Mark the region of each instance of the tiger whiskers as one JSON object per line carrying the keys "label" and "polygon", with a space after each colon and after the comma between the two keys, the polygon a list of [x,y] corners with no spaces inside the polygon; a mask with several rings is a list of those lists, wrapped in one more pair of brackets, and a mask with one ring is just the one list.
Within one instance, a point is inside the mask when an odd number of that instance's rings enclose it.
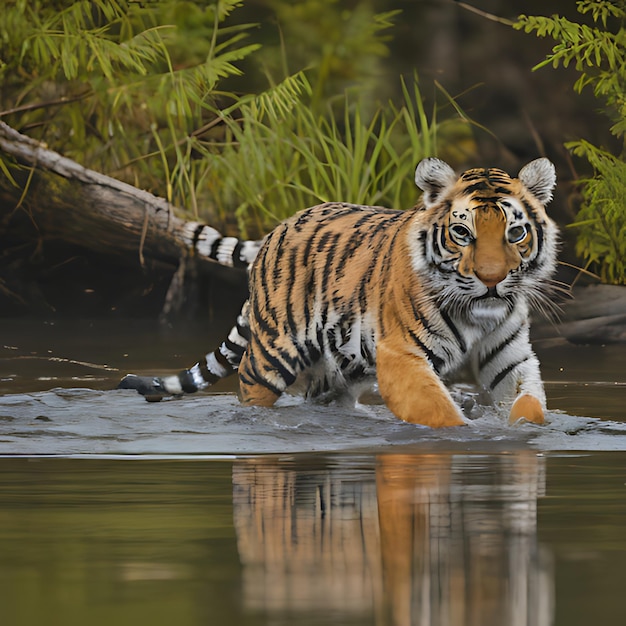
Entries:
{"label": "tiger whiskers", "polygon": [[564,300],[566,296],[572,297],[567,285],[559,281],[551,279],[545,279],[538,285],[527,286],[526,297],[532,310],[538,312],[546,319],[555,324],[559,322],[563,312],[560,302],[552,297],[550,297],[556,295]]}

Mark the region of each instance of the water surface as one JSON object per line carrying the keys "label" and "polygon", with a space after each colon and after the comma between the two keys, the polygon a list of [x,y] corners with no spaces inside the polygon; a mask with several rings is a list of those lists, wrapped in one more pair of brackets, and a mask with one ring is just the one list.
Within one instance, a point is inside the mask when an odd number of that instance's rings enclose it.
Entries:
{"label": "water surface", "polygon": [[[437,431],[397,421],[384,406],[313,405],[287,401],[273,409],[241,407],[233,394],[234,381],[223,383],[220,392],[150,405],[130,391],[111,391],[122,373],[165,373],[190,364],[224,329],[202,329],[210,335],[166,332],[144,322],[87,322],[47,324],[23,320],[5,324],[0,355],[0,617],[11,626],[176,624],[182,626],[339,626],[536,626],[621,625],[626,618],[622,579],[626,564],[626,359],[622,346],[538,348],[550,406],[546,426],[506,425],[490,407],[473,406],[471,426]],[[476,392],[466,385],[454,388],[459,399],[472,400]]]}
{"label": "water surface", "polygon": [[363,455],[275,455],[227,460],[195,460],[0,459],[0,602],[4,624],[133,625],[138,623],[191,625],[378,625],[455,626],[622,624],[625,613],[622,578],[626,565],[626,454],[620,452],[558,455],[523,450],[494,454],[452,452]]}

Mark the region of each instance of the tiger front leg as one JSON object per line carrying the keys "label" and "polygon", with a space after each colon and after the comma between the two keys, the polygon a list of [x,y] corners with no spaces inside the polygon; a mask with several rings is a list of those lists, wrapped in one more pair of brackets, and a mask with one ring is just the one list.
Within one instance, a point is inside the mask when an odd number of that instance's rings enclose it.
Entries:
{"label": "tiger front leg", "polygon": [[546,397],[539,368],[539,362],[528,344],[527,353],[521,356],[503,354],[504,358],[480,371],[478,377],[481,384],[490,391],[496,406],[508,411],[509,423],[513,424],[522,418],[532,423],[543,424],[545,420]]}
{"label": "tiger front leg", "polygon": [[380,340],[377,346],[376,365],[379,390],[388,408],[398,417],[404,421],[436,428],[464,425],[465,421],[445,386],[433,370],[427,359],[409,351],[403,346],[394,345],[394,341]]}
{"label": "tiger front leg", "polygon": [[518,397],[513,404],[509,416],[509,423],[513,424],[522,418],[537,424],[544,424],[545,420],[544,409],[540,400],[535,396],[528,394],[523,394]]}
{"label": "tiger front leg", "polygon": [[538,358],[533,354],[529,358],[521,363],[510,372],[508,376],[509,380],[503,381],[502,390],[508,398],[514,397],[509,414],[509,423],[512,424],[523,418],[527,421],[541,425],[545,423],[546,398],[540,372]]}

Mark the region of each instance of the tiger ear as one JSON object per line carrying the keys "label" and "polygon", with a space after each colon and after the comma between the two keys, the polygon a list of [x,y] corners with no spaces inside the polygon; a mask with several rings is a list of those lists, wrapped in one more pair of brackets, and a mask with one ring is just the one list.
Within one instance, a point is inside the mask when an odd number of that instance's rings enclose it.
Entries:
{"label": "tiger ear", "polygon": [[457,181],[457,176],[452,168],[446,163],[439,159],[430,157],[422,160],[417,166],[415,173],[415,183],[423,192],[422,199],[426,207],[436,204],[441,198],[443,192]]}
{"label": "tiger ear", "polygon": [[543,204],[547,204],[552,198],[552,192],[556,184],[556,176],[555,167],[549,159],[543,157],[532,161],[523,167],[518,174],[518,178],[531,193]]}

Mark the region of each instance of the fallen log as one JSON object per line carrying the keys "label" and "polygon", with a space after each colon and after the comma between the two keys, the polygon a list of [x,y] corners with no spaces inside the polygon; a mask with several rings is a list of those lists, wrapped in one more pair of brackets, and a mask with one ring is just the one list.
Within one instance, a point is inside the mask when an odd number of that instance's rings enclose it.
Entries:
{"label": "fallen log", "polygon": [[[259,243],[253,241],[240,243],[234,238],[224,237],[210,226],[178,217],[175,209],[169,202],[146,191],[87,168],[51,150],[45,145],[0,122],[0,150],[28,169],[22,171],[16,186],[0,171],[0,234],[5,261],[11,256],[10,251],[24,246],[29,238],[37,237],[39,242],[54,241],[114,258],[123,265],[133,264],[145,270],[157,267],[174,277],[171,285],[181,287],[181,273],[197,272],[225,276],[220,266],[245,268],[257,253]],[[0,289],[24,300],[23,296],[8,287],[0,273]],[[241,271],[232,277],[235,282],[241,282]],[[165,300],[171,303],[171,292]]]}

